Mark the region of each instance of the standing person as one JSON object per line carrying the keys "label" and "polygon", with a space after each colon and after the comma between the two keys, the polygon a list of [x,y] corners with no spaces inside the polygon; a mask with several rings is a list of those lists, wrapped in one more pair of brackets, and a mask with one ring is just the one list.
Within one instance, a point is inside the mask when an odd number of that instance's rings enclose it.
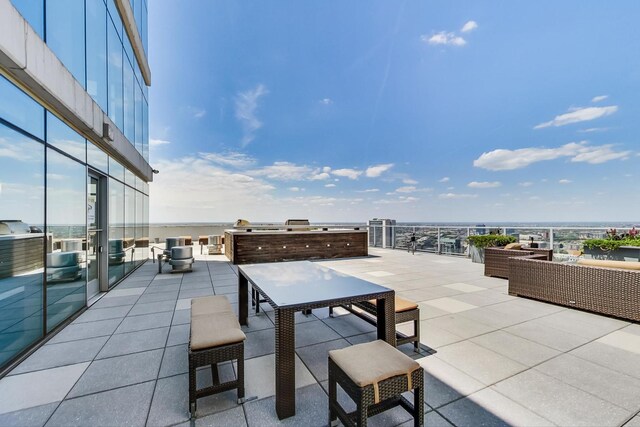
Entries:
{"label": "standing person", "polygon": [[416,246],[416,236],[414,231],[413,233],[411,233],[408,247],[407,248],[408,253],[410,251],[413,253],[411,254],[415,254]]}

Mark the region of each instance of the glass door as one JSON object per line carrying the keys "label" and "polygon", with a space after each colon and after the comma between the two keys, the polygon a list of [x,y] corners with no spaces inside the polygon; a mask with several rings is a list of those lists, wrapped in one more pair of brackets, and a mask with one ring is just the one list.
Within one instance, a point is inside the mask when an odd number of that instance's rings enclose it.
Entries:
{"label": "glass door", "polygon": [[103,187],[100,182],[105,179],[91,173],[88,175],[87,204],[87,222],[88,228],[87,251],[88,276],[87,285],[87,298],[89,301],[99,293],[101,289],[101,279],[103,267],[103,235],[104,231],[103,226],[104,219],[103,194]]}

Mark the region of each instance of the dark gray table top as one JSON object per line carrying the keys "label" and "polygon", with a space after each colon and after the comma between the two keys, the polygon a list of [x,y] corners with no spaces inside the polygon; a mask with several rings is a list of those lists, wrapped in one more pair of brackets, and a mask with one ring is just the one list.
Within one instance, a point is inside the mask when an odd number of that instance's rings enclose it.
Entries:
{"label": "dark gray table top", "polygon": [[348,275],[308,261],[297,261],[295,262],[286,262],[242,265],[238,267],[241,273],[252,283],[265,293],[277,307],[294,307],[300,305],[343,299],[354,297],[387,293],[391,291],[391,289]]}

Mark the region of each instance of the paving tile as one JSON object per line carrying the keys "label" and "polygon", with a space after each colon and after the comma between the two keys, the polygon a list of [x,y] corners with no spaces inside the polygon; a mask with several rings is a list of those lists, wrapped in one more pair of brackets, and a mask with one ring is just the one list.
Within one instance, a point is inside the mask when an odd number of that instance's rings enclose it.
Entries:
{"label": "paving tile", "polygon": [[[424,426],[443,427],[451,427],[452,425],[436,411],[432,411],[425,414],[424,421]],[[398,427],[411,427],[414,425],[413,420],[409,420]],[[470,424],[475,426],[478,424]]]}
{"label": "paving tile", "polygon": [[585,426],[610,426],[619,425],[628,418],[630,412],[535,370],[528,370],[499,383],[493,387],[494,390],[558,425]]}
{"label": "paving tile", "polygon": [[138,301],[140,303],[147,303],[163,301],[176,301],[178,297],[178,291],[171,291],[167,292],[146,293],[141,296]]}
{"label": "paving tile", "polygon": [[344,339],[340,339],[338,340],[325,342],[297,349],[296,352],[314,376],[318,382],[324,381],[328,379],[328,352],[332,350],[348,347],[350,343]]}
{"label": "paving tile", "polygon": [[115,332],[116,333],[124,333],[169,326],[171,323],[173,312],[162,312],[160,313],[154,313],[136,316],[129,316],[124,319]]}
{"label": "paving tile", "polygon": [[522,371],[526,369],[527,367],[497,353],[468,341],[458,343],[443,347],[438,350],[436,357],[464,372],[486,385],[489,385]]}
{"label": "paving tile", "polygon": [[112,335],[104,346],[96,358],[99,359],[127,354],[161,348],[165,347],[169,327],[153,329]]}
{"label": "paving tile", "polygon": [[176,310],[174,313],[172,321],[172,325],[190,323],[190,309],[186,309],[188,310]]}
{"label": "paving tile", "polygon": [[477,321],[471,320],[462,316],[449,314],[449,315],[439,317],[423,321],[425,328],[425,333],[429,333],[432,328],[436,327],[454,334],[459,337],[465,339],[490,332],[495,329],[491,326],[486,325]]}
{"label": "paving tile", "polygon": [[187,344],[181,344],[183,345],[171,346],[166,347],[164,353],[160,370],[159,377],[165,377],[179,374],[188,373],[188,348]]}
{"label": "paving tile", "polygon": [[121,425],[134,426],[144,426],[152,397],[155,381],[148,382],[68,400],[61,403],[45,426],[117,426]]}
{"label": "paving tile", "polygon": [[379,271],[374,271],[366,272],[366,274],[367,274],[374,277],[387,277],[392,276],[395,274],[390,272],[378,270]]}
{"label": "paving tile", "polygon": [[275,333],[274,329],[266,329],[259,331],[246,333],[247,339],[245,342],[245,359],[261,356],[275,352]]}
{"label": "paving tile", "polygon": [[[275,395],[275,354],[271,354],[246,360],[245,361],[245,386],[246,396],[256,396],[260,399]],[[316,382],[312,375],[297,355],[295,364],[296,388],[307,386]]]}
{"label": "paving tile", "polygon": [[537,415],[519,404],[514,402],[491,389],[486,388],[443,407],[437,410],[456,426],[511,426],[515,425],[538,426],[554,426],[553,423]]}
{"label": "paving tile", "polygon": [[199,289],[209,289],[213,286],[211,282],[212,281],[199,279],[197,280],[193,279],[193,280],[187,282],[183,282],[181,286],[182,291],[186,290]]}
{"label": "paving tile", "polygon": [[102,336],[108,336],[112,334],[123,320],[119,319],[111,319],[99,321],[75,324],[70,324],[52,338],[48,343],[51,344],[97,337]]}
{"label": "paving tile", "polygon": [[586,343],[591,340],[552,327],[541,323],[535,320],[512,326],[505,329],[505,331],[521,337],[541,344],[563,352],[569,351]]}
{"label": "paving tile", "polygon": [[485,385],[468,375],[434,356],[428,356],[417,360],[425,371],[425,402],[433,408],[437,408],[449,403],[460,398],[471,394],[485,388]]}
{"label": "paving tile", "polygon": [[87,362],[77,364],[17,375],[8,376],[0,380],[0,414],[8,413],[61,401],[90,364]]}
{"label": "paving tile", "polygon": [[69,398],[76,397],[92,393],[104,391],[133,384],[154,380],[157,378],[163,353],[163,349],[159,349],[150,351],[132,354],[94,361],[80,378],[69,394]]}
{"label": "paving tile", "polygon": [[600,338],[596,342],[604,344],[626,351],[640,355],[640,335],[635,334],[622,331],[616,331]]}
{"label": "paving tile", "polygon": [[238,407],[221,412],[211,415],[196,419],[195,423],[195,427],[227,427],[231,426],[238,427],[245,427],[247,426],[243,408],[242,406],[238,406]]}
{"label": "paving tile", "polygon": [[341,336],[321,321],[316,321],[312,322],[308,322],[297,324],[295,328],[295,340],[296,348],[333,340],[341,338]]}
{"label": "paving tile", "polygon": [[138,287],[136,288],[132,288],[122,289],[118,288],[114,289],[106,294],[102,299],[107,299],[119,297],[130,296],[139,296],[143,294],[147,287]]}
{"label": "paving tile", "polygon": [[189,342],[190,324],[183,324],[181,325],[173,325],[170,330],[169,335],[166,346],[172,346],[180,344],[185,344]]}
{"label": "paving tile", "polygon": [[183,299],[178,299],[176,303],[175,310],[186,310],[191,308],[191,302],[192,298],[181,298]]}
{"label": "paving tile", "polygon": [[186,421],[190,419],[189,406],[188,381],[188,375],[184,374],[158,380],[155,390],[147,422],[148,426],[167,426],[181,422]]}
{"label": "paving tile", "polygon": [[238,291],[238,287],[236,283],[235,285],[225,286],[214,286],[214,291],[216,295],[223,295],[237,293]]}
{"label": "paving tile", "polygon": [[547,375],[560,380],[575,387],[616,405],[627,409],[631,411],[640,409],[640,379],[623,374],[568,354],[564,354],[537,366],[535,369]]}
{"label": "paving tile", "polygon": [[107,298],[106,296],[102,298],[90,307],[95,309],[100,308],[104,308],[122,306],[130,306],[136,303],[139,298],[138,294],[131,296],[123,296]]}
{"label": "paving tile", "polygon": [[179,299],[192,298],[206,296],[214,295],[213,289],[214,288],[211,287],[203,289],[180,290],[179,297]]}
{"label": "paving tile", "polygon": [[169,311],[173,311],[176,303],[175,301],[159,301],[161,302],[141,303],[136,303],[131,310],[128,315],[133,316],[162,312]]}
{"label": "paving tile", "polygon": [[431,306],[450,313],[456,313],[477,308],[477,306],[459,301],[449,297],[445,297],[426,301],[423,301],[423,304]]}
{"label": "paving tile", "polygon": [[119,307],[103,308],[91,308],[80,315],[77,319],[73,321],[73,324],[88,322],[92,322],[102,320],[118,318],[122,318],[126,316],[129,311],[131,310],[132,306],[117,306]]}
{"label": "paving tile", "polygon": [[372,332],[377,330],[377,327],[352,314],[339,316],[331,317],[322,320],[325,324],[342,336],[345,337]]}
{"label": "paving tile", "polygon": [[483,347],[505,356],[528,367],[533,366],[550,359],[562,353],[551,348],[503,331],[497,331],[471,338],[470,341]]}
{"label": "paving tile", "polygon": [[250,316],[248,320],[248,325],[243,325],[242,329],[245,333],[255,331],[267,329],[274,328],[274,324],[268,316],[264,315],[258,315],[256,316]]}
{"label": "paving tile", "polygon": [[30,427],[43,426],[50,416],[58,406],[58,403],[52,403],[8,413],[0,414],[0,424],[4,427],[23,427],[27,426]]}
{"label": "paving tile", "polygon": [[486,289],[485,288],[465,283],[457,282],[459,283],[454,283],[443,285],[444,287],[462,292],[468,293],[473,292],[483,291]]}
{"label": "paving tile", "polygon": [[172,284],[168,284],[162,283],[161,285],[151,286],[149,286],[143,295],[149,295],[154,293],[158,293],[177,292],[180,290],[180,283]]}
{"label": "paving tile", "polygon": [[420,321],[420,328],[421,333],[420,338],[420,342],[430,348],[435,349],[463,340],[463,338],[455,334],[433,325],[426,324],[427,321]]}
{"label": "paving tile", "polygon": [[322,426],[327,424],[328,414],[327,415],[328,402],[328,398],[318,383],[302,388],[296,389],[296,415],[283,420],[279,420],[275,411],[275,397],[249,402],[244,405],[248,426],[264,427],[285,425],[294,426]]}
{"label": "paving tile", "polygon": [[636,378],[640,378],[640,355],[620,349],[616,347],[598,342],[591,342],[568,353],[573,355],[624,374],[632,376]]}
{"label": "paving tile", "polygon": [[637,415],[634,417],[625,424],[624,423],[624,427],[640,427],[640,415]]}
{"label": "paving tile", "polygon": [[105,336],[75,341],[44,345],[12,371],[10,375],[14,375],[26,372],[79,363],[93,360],[110,337]]}
{"label": "paving tile", "polygon": [[492,327],[496,329],[500,329],[517,324],[529,319],[527,316],[524,320],[520,317],[497,312],[491,309],[493,305],[489,306],[483,307],[459,313],[458,315],[484,324]]}

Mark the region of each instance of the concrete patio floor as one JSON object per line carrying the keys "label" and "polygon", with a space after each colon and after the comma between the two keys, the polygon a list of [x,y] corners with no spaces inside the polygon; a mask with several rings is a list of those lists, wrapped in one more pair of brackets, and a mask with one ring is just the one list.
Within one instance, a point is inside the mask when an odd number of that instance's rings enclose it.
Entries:
{"label": "concrete patio floor", "polygon": [[[483,277],[483,266],[461,258],[371,248],[369,258],[324,261],[320,264],[395,289],[398,294],[421,304],[422,343],[430,349],[418,355],[407,345],[401,349],[419,361],[426,371],[425,425],[489,425],[640,426],[640,325],[507,295],[507,280]],[[193,273],[157,275],[157,264],[146,263],[0,381],[0,426],[43,426],[188,425],[187,352],[190,298],[215,294],[226,294],[237,309],[237,272],[223,256],[198,256]],[[265,303],[263,313],[250,318],[245,347],[246,393],[259,399],[237,406],[234,390],[199,400],[196,426],[327,425],[327,351],[374,339],[374,327],[347,313],[330,319],[327,310],[315,310],[311,316],[297,315],[296,342],[297,415],[280,423],[274,412],[274,337],[273,314]],[[408,414],[398,408],[370,419],[373,426],[413,425]],[[221,376],[234,375],[234,364],[221,366]],[[197,381],[211,382],[210,372],[202,370]]]}

